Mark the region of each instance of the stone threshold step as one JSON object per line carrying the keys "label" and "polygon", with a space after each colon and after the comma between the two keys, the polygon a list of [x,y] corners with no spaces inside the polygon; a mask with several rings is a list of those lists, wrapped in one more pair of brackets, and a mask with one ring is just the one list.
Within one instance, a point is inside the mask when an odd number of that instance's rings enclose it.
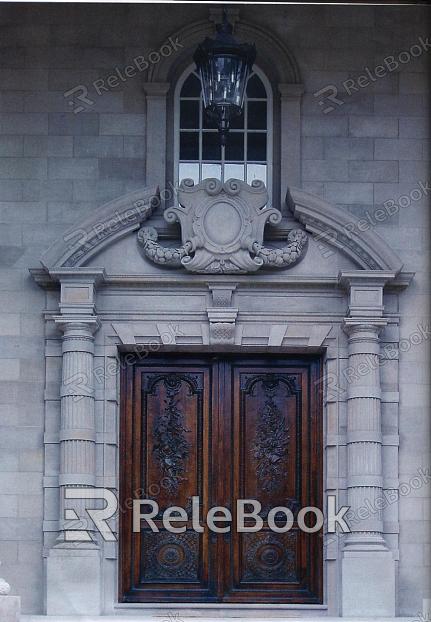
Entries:
{"label": "stone threshold step", "polygon": [[[131,614],[120,613],[116,615],[88,616],[56,616],[34,615],[21,615],[21,622],[137,622],[138,619],[144,622],[216,622],[223,618],[220,616],[208,616],[204,615],[184,616],[178,612],[173,612],[169,610],[165,610],[159,614],[149,614],[138,612]],[[228,615],[224,615],[224,619],[231,619],[235,622],[268,622],[269,619],[279,620],[285,620],[289,622],[324,622],[413,622],[415,616],[409,617],[365,617],[347,618],[327,616],[291,615],[285,611],[277,615],[273,615],[262,617],[245,617],[238,614]]]}

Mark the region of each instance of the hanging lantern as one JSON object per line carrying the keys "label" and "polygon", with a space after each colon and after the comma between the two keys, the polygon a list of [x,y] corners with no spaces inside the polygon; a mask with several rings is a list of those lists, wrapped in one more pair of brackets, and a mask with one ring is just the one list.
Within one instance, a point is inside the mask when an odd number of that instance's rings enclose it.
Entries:
{"label": "hanging lantern", "polygon": [[216,122],[220,135],[221,144],[226,145],[231,118],[241,114],[243,108],[245,91],[249,75],[256,57],[256,49],[254,44],[239,44],[232,35],[233,28],[227,19],[226,11],[223,11],[223,23],[216,25],[217,34],[215,39],[206,38],[197,48],[193,58],[196,64],[201,82],[204,108],[208,116]]}

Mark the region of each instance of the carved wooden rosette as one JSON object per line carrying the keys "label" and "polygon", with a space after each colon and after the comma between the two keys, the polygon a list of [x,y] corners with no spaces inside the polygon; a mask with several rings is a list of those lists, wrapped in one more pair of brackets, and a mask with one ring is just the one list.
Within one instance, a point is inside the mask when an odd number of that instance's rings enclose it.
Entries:
{"label": "carved wooden rosette", "polygon": [[268,194],[263,182],[253,181],[251,186],[240,180],[231,179],[224,183],[210,177],[197,185],[190,179],[183,180],[178,194],[179,204],[166,210],[164,216],[168,223],[180,222],[182,234],[182,246],[175,248],[162,247],[157,240],[157,231],[151,227],[142,227],[138,234],[138,241],[145,255],[155,263],[173,267],[184,267],[190,272],[236,274],[254,272],[263,266],[283,268],[292,265],[304,256],[308,239],[306,233],[300,229],[292,230],[288,236],[288,244],[282,248],[266,248],[263,243],[265,223],[278,224],[281,219],[281,213],[275,208],[267,207]]}

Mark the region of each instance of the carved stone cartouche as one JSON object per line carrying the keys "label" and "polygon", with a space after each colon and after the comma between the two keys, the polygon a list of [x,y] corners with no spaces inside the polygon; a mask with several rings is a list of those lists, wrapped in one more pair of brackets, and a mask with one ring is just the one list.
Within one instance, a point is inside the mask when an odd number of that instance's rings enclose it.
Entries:
{"label": "carved stone cartouche", "polygon": [[178,194],[179,204],[166,210],[164,214],[165,220],[170,223],[179,222],[182,233],[182,246],[175,248],[162,247],[157,241],[157,231],[152,227],[141,227],[138,233],[138,241],[145,255],[155,263],[173,267],[183,267],[192,272],[211,274],[212,273],[235,274],[254,272],[263,266],[281,268],[295,264],[305,255],[308,239],[306,233],[300,229],[292,230],[288,236],[288,244],[282,248],[267,248],[263,243],[265,223],[278,224],[282,218],[279,210],[267,206],[268,194],[263,182],[253,181],[251,185],[239,180],[231,179],[224,183],[214,178],[209,178],[196,185],[189,179],[182,180]]}

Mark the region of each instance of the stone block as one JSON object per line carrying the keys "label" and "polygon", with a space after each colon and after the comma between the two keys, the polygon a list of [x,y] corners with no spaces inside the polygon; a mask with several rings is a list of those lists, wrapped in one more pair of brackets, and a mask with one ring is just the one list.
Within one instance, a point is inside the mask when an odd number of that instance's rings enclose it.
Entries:
{"label": "stone block", "polygon": [[48,202],[48,222],[59,223],[65,223],[74,224],[80,219],[85,218],[90,212],[98,207],[98,204],[94,202],[70,202],[64,203],[53,201],[55,202]]}
{"label": "stone block", "polygon": [[98,160],[95,158],[64,158],[49,158],[48,170],[48,174],[51,179],[94,179],[98,177]]}
{"label": "stone block", "polygon": [[302,129],[302,136],[347,136],[348,128],[348,122],[347,118],[336,117],[333,115],[327,115],[319,114],[321,115],[310,116],[303,116],[301,121]]}
{"label": "stone block", "polygon": [[9,181],[0,181],[0,195],[2,198],[2,200],[8,201],[21,200],[22,196],[22,182],[15,180]]}
{"label": "stone block", "polygon": [[138,136],[124,136],[124,157],[131,158],[144,158],[146,153],[146,146],[144,137]]}
{"label": "stone block", "polygon": [[359,160],[371,160],[373,157],[373,139],[369,138],[326,138],[325,141],[324,148],[325,158],[332,159]]}
{"label": "stone block", "polygon": [[[0,497],[1,502],[0,505],[0,519],[11,518],[16,518],[18,515],[18,496],[10,494],[1,494]],[[12,471],[11,467],[15,464],[16,453],[14,457],[12,454],[12,459],[5,469],[2,468],[3,472]],[[9,456],[7,450],[5,453],[5,457]],[[9,452],[9,455],[13,452]],[[4,459],[2,458],[2,464]]]}
{"label": "stone block", "polygon": [[111,180],[106,179],[102,180],[96,181],[77,180],[73,182],[73,197],[74,201],[83,202],[95,201],[101,204],[120,196],[124,191],[124,182],[120,180]]}
{"label": "stone block", "polygon": [[[48,87],[48,70],[33,68],[29,69],[10,69],[4,68],[0,69],[0,83],[3,90],[14,90],[18,91],[23,90],[46,91]],[[15,41],[13,45],[17,45]]]}
{"label": "stone block", "polygon": [[68,99],[64,97],[64,91],[34,91],[25,93],[23,97],[23,108],[25,112],[43,112],[47,113],[54,112],[70,112],[70,107]]}
{"label": "stone block", "polygon": [[38,223],[46,221],[46,204],[39,202],[4,202],[0,201],[0,223],[11,223],[16,222],[20,223],[31,222],[36,222]]}
{"label": "stone block", "polygon": [[24,97],[22,93],[11,91],[3,91],[0,95],[0,108],[2,112],[24,112]]}
{"label": "stone block", "polygon": [[398,119],[389,117],[369,116],[361,116],[351,116],[349,120],[349,132],[351,136],[360,137],[385,137],[389,138],[398,136]]}
{"label": "stone block", "polygon": [[21,113],[4,113],[0,114],[0,132],[3,134],[46,134],[48,129],[48,118],[47,114],[41,113]]}
{"label": "stone block", "polygon": [[35,200],[40,201],[44,200],[49,201],[65,201],[72,200],[73,194],[73,182],[70,180],[32,180],[28,181],[23,181],[22,184],[23,200],[26,201]]}
{"label": "stone block", "polygon": [[349,164],[349,177],[351,181],[358,182],[394,182],[398,181],[398,163],[391,161],[351,161]]}
{"label": "stone block", "polygon": [[375,139],[374,156],[376,160],[418,160],[422,159],[422,141],[415,139]]}
{"label": "stone block", "polygon": [[100,135],[145,135],[145,115],[141,114],[100,114]]}
{"label": "stone block", "polygon": [[19,596],[14,596],[8,595],[6,596],[0,595],[0,618],[1,622],[19,622],[20,619],[21,601]]}
{"label": "stone block", "polygon": [[425,117],[407,117],[399,119],[399,134],[400,138],[419,138],[427,139],[429,136],[430,123],[428,117],[424,116]]}
{"label": "stone block", "polygon": [[[77,86],[83,86],[90,90],[92,87],[92,83],[100,77],[100,72],[95,69],[80,69],[76,70],[54,69],[49,69],[49,89],[39,89],[41,90],[58,91],[63,93]],[[71,99],[65,98],[68,110],[70,110],[68,103]],[[87,108],[91,111],[91,105]],[[81,23],[81,28],[84,26]]]}
{"label": "stone block", "polygon": [[78,157],[97,157],[101,158],[120,157],[123,155],[123,137],[119,136],[99,136],[95,137],[77,136],[74,139],[74,155]]}
{"label": "stone block", "polygon": [[24,179],[37,178],[35,179],[45,178],[47,174],[47,163],[45,159],[39,158],[31,158],[5,157],[0,159],[0,179]]}
{"label": "stone block", "polygon": [[302,167],[302,179],[305,181],[347,181],[348,177],[348,164],[346,160],[336,159],[338,160],[304,160]]}
{"label": "stone block", "polygon": [[[420,95],[402,95],[376,94],[374,97],[374,112],[379,115],[397,116],[398,117],[406,116],[410,117],[415,116],[420,116],[425,117],[427,113],[426,99]],[[401,122],[400,124],[400,136],[401,134]]]}
{"label": "stone block", "polygon": [[330,182],[325,184],[325,198],[336,203],[347,204],[356,204],[354,203],[369,205],[373,204],[373,183],[348,183]]}
{"label": "stone block", "polygon": [[429,163],[426,161],[401,161],[399,164],[399,174],[401,182],[412,182],[412,189],[418,186],[419,181],[424,181],[429,180]]}
{"label": "stone block", "polygon": [[395,565],[391,551],[345,551],[342,563],[342,616],[347,617],[354,617],[358,616],[362,618],[373,617],[395,616]]}
{"label": "stone block", "polygon": [[[98,550],[52,548],[47,559],[47,615],[59,615],[101,615],[101,580],[100,557]],[[81,578],[86,577],[84,582]]]}
{"label": "stone block", "polygon": [[0,157],[22,156],[23,152],[23,138],[20,136],[0,136]]}
{"label": "stone block", "polygon": [[49,113],[49,135],[77,135],[96,136],[99,132],[99,117],[97,114],[89,113],[76,115],[69,113]]}
{"label": "stone block", "polygon": [[73,156],[73,138],[70,136],[24,136],[24,155],[33,157],[50,156]]}
{"label": "stone block", "polygon": [[429,77],[428,73],[401,72],[399,76],[399,92],[402,94],[409,94],[424,95],[429,93]]}
{"label": "stone block", "polygon": [[145,177],[145,160],[128,158],[104,158],[99,161],[100,179],[110,179],[115,178],[137,180],[142,180],[143,184]]}
{"label": "stone block", "polygon": [[19,379],[20,369],[20,363],[19,359],[14,359],[8,358],[10,359],[0,359],[0,376],[2,381],[15,380]]}
{"label": "stone block", "polygon": [[2,313],[0,316],[0,336],[11,336],[20,334],[20,318],[19,314],[7,313]]}

